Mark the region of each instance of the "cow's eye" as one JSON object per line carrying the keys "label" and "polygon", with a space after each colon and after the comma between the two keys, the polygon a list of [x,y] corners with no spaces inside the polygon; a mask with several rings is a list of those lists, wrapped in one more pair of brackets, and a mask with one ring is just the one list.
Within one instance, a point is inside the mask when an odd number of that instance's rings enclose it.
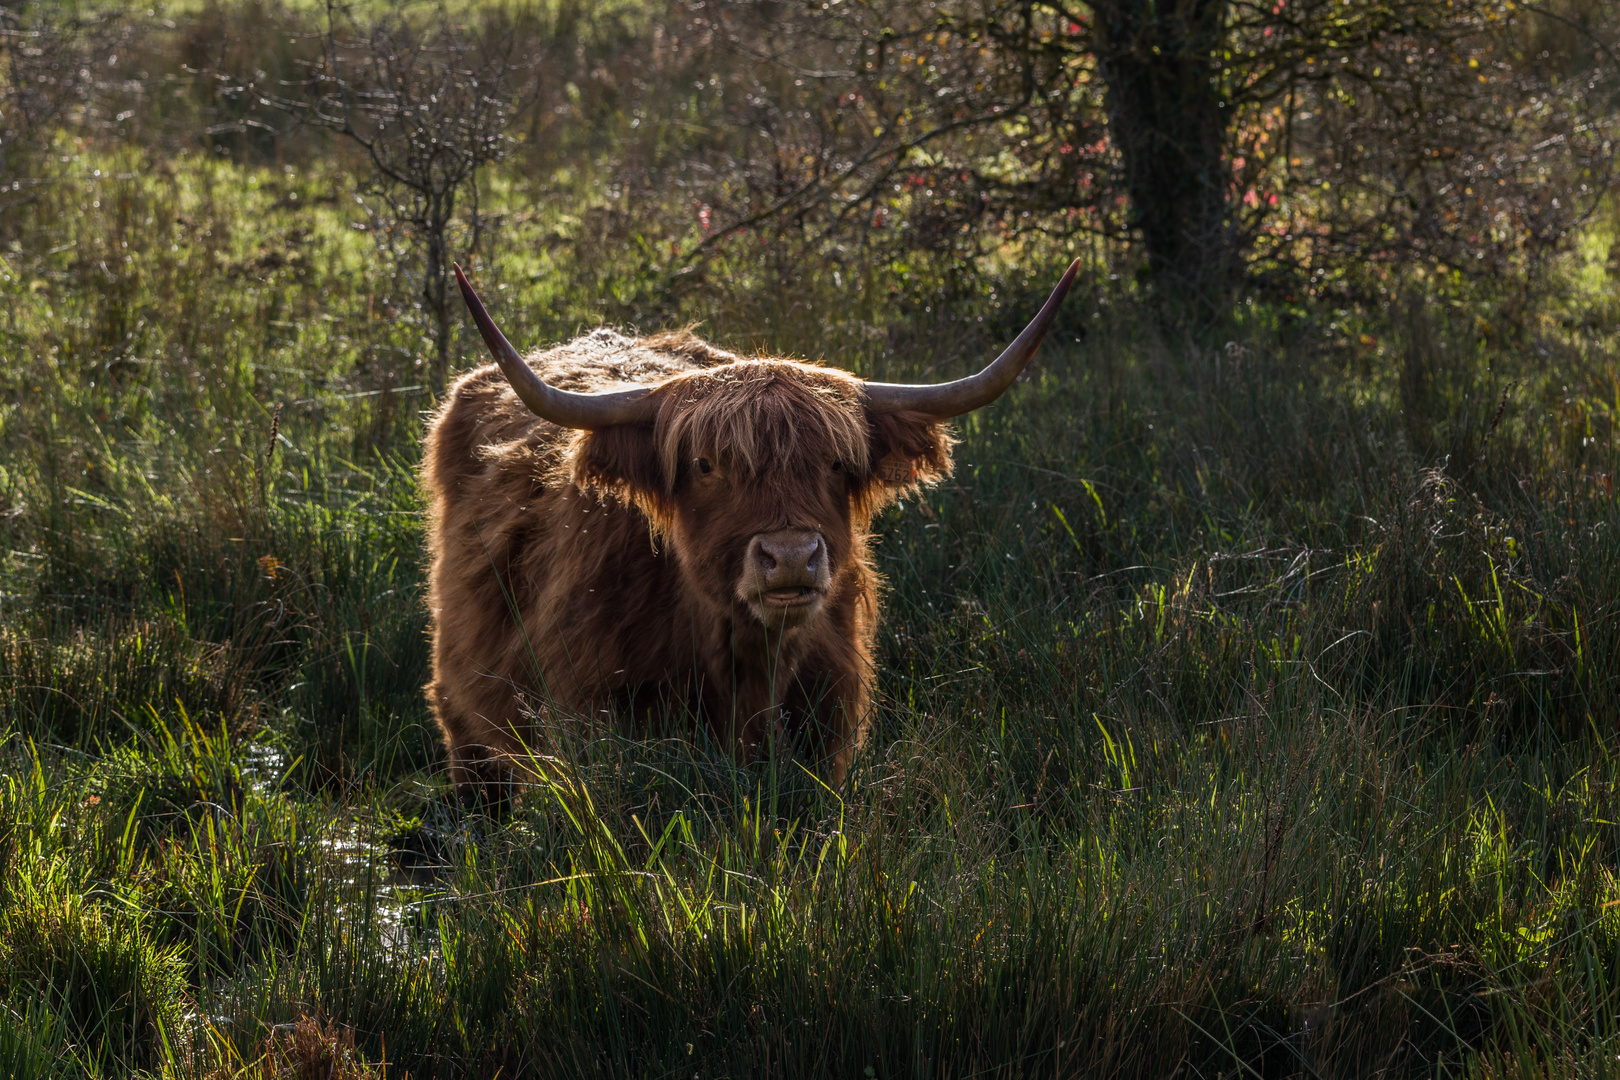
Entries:
{"label": "cow's eye", "polygon": [[709,474],[712,470],[712,465],[707,458],[699,457],[695,463],[696,467],[701,474]]}
{"label": "cow's eye", "polygon": [[841,461],[835,460],[832,464],[831,468],[833,472],[838,473],[843,472],[843,465]]}

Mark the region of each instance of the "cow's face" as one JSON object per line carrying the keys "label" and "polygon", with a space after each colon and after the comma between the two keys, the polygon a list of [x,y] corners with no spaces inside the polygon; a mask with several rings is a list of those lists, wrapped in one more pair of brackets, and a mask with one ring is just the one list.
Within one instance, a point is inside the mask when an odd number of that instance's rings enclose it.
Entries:
{"label": "cow's face", "polygon": [[949,469],[949,440],[939,419],[915,413],[869,414],[862,403],[859,380],[842,372],[783,361],[747,361],[680,377],[659,388],[660,406],[655,423],[601,429],[582,435],[573,450],[574,479],[585,486],[612,492],[642,508],[677,559],[691,596],[713,609],[739,610],[772,631],[809,625],[851,579],[859,540],[875,511],[913,485],[936,478]]}

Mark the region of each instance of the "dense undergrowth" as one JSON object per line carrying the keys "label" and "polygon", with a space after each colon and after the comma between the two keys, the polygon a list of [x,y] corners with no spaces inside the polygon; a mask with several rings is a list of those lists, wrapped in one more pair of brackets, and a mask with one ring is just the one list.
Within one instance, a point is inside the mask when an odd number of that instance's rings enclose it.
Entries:
{"label": "dense undergrowth", "polygon": [[[1620,1055],[1620,567],[1615,276],[1601,225],[1544,304],[1514,320],[1442,281],[1419,281],[1382,313],[1248,305],[1219,337],[1162,335],[1100,263],[1023,385],[962,424],[956,478],[883,517],[878,558],[889,583],[873,739],[842,791],[790,760],[739,770],[703,737],[647,742],[557,733],[554,781],[499,820],[451,812],[421,694],[426,658],[417,459],[426,350],[351,211],[355,190],[341,160],[274,167],[63,143],[55,171],[11,226],[0,286],[0,1069],[17,1076],[778,1076],[1605,1076]],[[1020,321],[1064,254],[1032,248],[947,306],[928,266],[788,265],[740,244],[690,282],[661,279],[642,248],[592,232],[588,184],[575,207],[533,203],[519,178],[494,178],[488,202],[510,213],[502,245],[473,264],[515,340],[549,341],[604,320],[655,328],[695,320],[722,342],[824,358],[866,373],[935,377],[962,369]]]}

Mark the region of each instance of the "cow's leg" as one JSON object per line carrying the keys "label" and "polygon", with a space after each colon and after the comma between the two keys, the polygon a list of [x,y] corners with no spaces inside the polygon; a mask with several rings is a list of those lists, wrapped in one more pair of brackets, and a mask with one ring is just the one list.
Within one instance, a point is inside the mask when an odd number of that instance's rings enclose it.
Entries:
{"label": "cow's leg", "polygon": [[766,739],[779,712],[776,688],[758,672],[740,670],[727,672],[706,682],[703,696],[704,710],[713,734],[732,756],[744,763],[753,762]]}
{"label": "cow's leg", "polygon": [[447,757],[447,771],[459,802],[465,805],[473,798],[478,783],[477,764],[480,755],[474,746],[470,733],[473,727],[455,706],[443,682],[436,679],[426,687],[433,716],[440,730]]}
{"label": "cow's leg", "polygon": [[848,667],[830,667],[814,663],[813,658],[798,673],[784,698],[783,708],[789,730],[819,761],[824,762],[833,787],[841,784],[857,751],[864,741],[869,723],[869,698],[864,679]]}
{"label": "cow's leg", "polygon": [[503,815],[509,807],[516,788],[516,774],[509,759],[489,746],[465,745],[457,748],[452,754],[450,769],[458,800],[464,809],[478,809],[497,816]]}
{"label": "cow's leg", "polygon": [[744,763],[754,762],[780,716],[781,699],[791,682],[793,658],[778,635],[767,634],[755,621],[735,618],[729,627],[724,628],[705,675],[702,690],[703,708],[713,734],[736,759]]}
{"label": "cow's leg", "polygon": [[499,747],[489,745],[487,735],[491,726],[480,718],[467,716],[455,707],[442,686],[433,683],[428,689],[446,748],[448,773],[458,801],[465,809],[482,806],[499,812],[510,800],[513,783],[513,771]]}
{"label": "cow's leg", "polygon": [[458,746],[450,748],[449,755],[448,771],[458,801],[465,809],[477,801],[481,784],[480,770],[481,762],[479,755],[473,753],[471,747]]}

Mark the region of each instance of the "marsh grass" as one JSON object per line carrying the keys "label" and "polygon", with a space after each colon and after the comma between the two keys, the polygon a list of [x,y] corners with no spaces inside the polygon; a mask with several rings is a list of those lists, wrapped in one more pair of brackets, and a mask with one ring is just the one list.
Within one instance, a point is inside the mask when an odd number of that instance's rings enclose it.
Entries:
{"label": "marsh grass", "polygon": [[[540,751],[539,782],[501,819],[452,810],[420,693],[426,662],[417,454],[422,338],[348,219],[342,167],[252,168],[209,157],[63,147],[68,158],[5,256],[0,421],[0,774],[0,1063],[14,1075],[401,1076],[1608,1076],[1617,1070],[1620,671],[1615,326],[1589,280],[1518,331],[1484,326],[1481,306],[1440,286],[1378,318],[1334,311],[1249,310],[1221,341],[1164,340],[1102,274],[1006,401],[962,421],[956,479],[887,513],[876,555],[888,582],[873,737],[840,791],[788,754],[738,769],[700,733],[635,742],[611,731],[556,731]],[[674,290],[657,284],[635,246],[593,248],[573,207],[514,216],[503,248],[477,267],[515,339],[559,338],[603,315],[655,326],[700,319],[723,342],[826,357],[874,374],[949,375],[992,346],[1030,285],[1019,273],[941,306],[945,280],[924,266],[872,270],[856,285],[740,246]],[[523,205],[522,185],[495,179],[490,205]]]}

